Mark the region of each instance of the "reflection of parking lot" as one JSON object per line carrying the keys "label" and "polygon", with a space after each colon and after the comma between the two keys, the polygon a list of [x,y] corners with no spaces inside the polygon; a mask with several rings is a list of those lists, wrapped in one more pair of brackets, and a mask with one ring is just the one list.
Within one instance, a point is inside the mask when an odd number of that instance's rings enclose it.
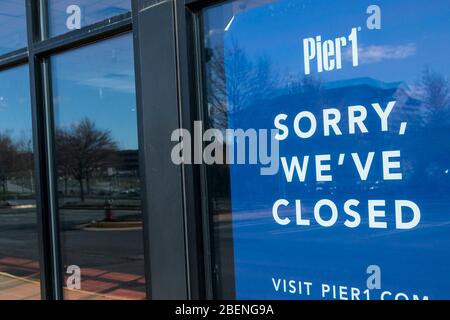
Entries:
{"label": "reflection of parking lot", "polygon": [[[113,231],[85,231],[78,228],[81,224],[95,220],[101,220],[104,216],[104,210],[62,210],[60,215],[62,228],[62,246],[67,265],[78,265],[82,270],[82,292],[70,291],[69,295],[74,298],[87,299],[93,293],[119,298],[128,299],[141,299],[145,297],[144,260],[141,230]],[[35,212],[31,210],[3,209],[0,214],[0,271],[4,277],[26,277],[35,281],[39,278],[35,216]],[[16,287],[22,289],[24,279],[14,278],[16,285],[0,280],[0,292],[3,284],[12,290]],[[122,210],[113,212],[117,218],[135,216],[140,211],[132,210]],[[28,282],[22,294],[31,293],[31,285]]]}
{"label": "reflection of parking lot", "polygon": [[[113,283],[91,280],[83,282],[83,285],[87,291],[83,290],[71,290],[65,289],[64,295],[67,299],[76,300],[135,300],[144,299],[145,296],[140,292],[122,289],[111,290],[107,293],[101,293],[117,286]],[[40,300],[40,285],[37,279],[22,278],[11,275],[11,274],[0,272],[0,300]]]}
{"label": "reflection of parking lot", "polygon": [[[59,200],[59,204],[65,208],[89,208],[93,209],[98,208],[104,208],[105,202],[113,200],[114,205],[121,207],[127,207],[134,210],[139,210],[141,206],[141,202],[139,197],[132,196],[123,194],[110,197],[108,196],[90,196],[86,198],[84,202],[80,202],[80,197],[64,197],[60,196]],[[122,192],[131,192],[129,189]]]}
{"label": "reflection of parking lot", "polygon": [[[82,275],[82,290],[122,297],[145,298],[144,263],[142,230],[138,229],[130,230],[85,231],[79,226],[90,222],[102,220],[105,215],[104,210],[61,210],[60,215],[62,227],[62,246],[65,265],[78,265],[81,269]],[[115,219],[125,220],[139,218],[140,212],[135,210],[113,210]]]}
{"label": "reflection of parking lot", "polygon": [[35,280],[25,279],[16,277],[9,274],[1,272],[0,275],[0,300],[40,300],[40,289],[39,282]]}

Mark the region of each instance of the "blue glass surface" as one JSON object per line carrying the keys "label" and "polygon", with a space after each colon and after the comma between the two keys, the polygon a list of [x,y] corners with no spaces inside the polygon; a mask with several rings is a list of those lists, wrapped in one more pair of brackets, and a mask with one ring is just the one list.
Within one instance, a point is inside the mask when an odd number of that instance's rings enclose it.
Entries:
{"label": "blue glass surface", "polygon": [[0,270],[0,300],[37,300],[41,299],[39,262],[38,233],[36,203],[33,150],[32,110],[30,101],[29,72],[28,65],[23,65],[0,72]]}
{"label": "blue glass surface", "polygon": [[48,3],[49,25],[49,36],[55,36],[75,30],[95,23],[124,13],[131,11],[131,0],[104,0],[100,1],[80,0],[73,1],[71,0],[49,0]]}
{"label": "blue glass surface", "polygon": [[25,1],[0,0],[0,54],[4,54],[19,49],[27,47],[26,18],[25,5]]}
{"label": "blue glass surface", "polygon": [[58,178],[58,198],[64,270],[73,265],[80,267],[82,292],[64,290],[65,299],[91,299],[100,296],[109,299],[142,299],[146,298],[145,289],[141,199],[139,175],[138,145],[134,61],[132,35],[128,33],[60,54],[51,57],[52,85],[55,138],[55,154]]}
{"label": "blue glass surface", "polygon": [[[280,158],[312,156],[305,182],[287,183],[283,169],[275,176],[261,176],[259,165],[231,165],[229,171],[230,178],[235,294],[238,299],[324,299],[351,298],[351,288],[360,289],[359,299],[400,299],[409,298],[450,299],[450,198],[450,104],[449,65],[450,2],[440,0],[377,1],[381,11],[381,28],[370,29],[372,13],[367,13],[370,1],[335,1],[261,0],[257,1],[236,1],[212,7],[204,11],[205,57],[209,111],[212,125],[217,128],[274,129],[274,118],[280,114],[287,114],[290,133],[288,139],[280,142]],[[309,73],[305,64],[304,39],[336,40],[350,35],[354,27],[357,33],[358,62],[355,67],[349,43],[341,52],[341,68],[317,68],[317,58],[311,60]],[[395,200],[410,200],[417,204],[421,213],[420,223],[410,230],[396,229]],[[331,227],[322,227],[314,220],[313,207],[321,199],[333,200],[339,211],[338,221]],[[300,139],[293,131],[293,119],[301,111],[310,111],[317,118],[318,132],[310,139]],[[382,151],[401,150],[401,168],[393,171],[402,174],[402,180],[383,180]],[[348,106],[363,105],[368,113],[365,123],[368,133],[349,134]],[[339,126],[343,135],[323,136],[323,109],[338,108],[342,117]],[[385,216],[377,219],[387,224],[387,228],[368,228],[368,200],[382,200],[386,201]],[[333,182],[316,182],[314,155],[330,154]],[[358,208],[362,222],[357,228],[344,227],[343,204],[350,199],[357,199],[361,203]],[[370,151],[376,153],[366,182],[360,178],[350,155],[357,152],[364,164]],[[390,101],[396,102],[389,119],[387,132],[382,132],[380,120],[371,104],[379,103],[384,110]],[[280,199],[289,200],[290,206],[280,211],[280,216],[290,218],[292,223],[284,227],[276,223],[272,214],[273,204]],[[377,265],[381,270],[381,289],[367,291],[367,267]],[[295,200],[301,200],[303,217],[310,220],[310,226],[296,226]],[[333,285],[346,287],[349,293],[343,296],[333,295]],[[312,283],[309,294],[302,283],[303,292],[299,293],[299,281]],[[287,290],[277,286],[279,279],[287,280]],[[338,165],[339,154],[346,154],[344,165]],[[403,121],[407,123],[405,135],[399,135]],[[329,285],[331,291],[324,294],[322,285]],[[289,280],[297,288],[290,294]],[[323,210],[324,217],[330,217],[330,212]]]}

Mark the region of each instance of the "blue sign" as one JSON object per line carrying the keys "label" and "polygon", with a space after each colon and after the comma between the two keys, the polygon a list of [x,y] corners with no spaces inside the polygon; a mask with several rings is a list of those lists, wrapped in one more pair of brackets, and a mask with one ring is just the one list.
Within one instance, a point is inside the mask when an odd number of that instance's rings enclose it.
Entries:
{"label": "blue sign", "polygon": [[[227,104],[224,128],[238,130],[277,130],[279,152],[273,162],[236,164],[230,165],[235,285],[237,299],[417,300],[450,298],[450,150],[450,43],[450,3],[444,0],[380,1],[375,5],[368,1],[313,1],[281,0],[277,1],[237,1],[215,7],[206,12],[211,20],[219,16],[227,21],[219,38],[212,38],[210,45],[214,57],[222,57],[223,68],[209,70],[213,79],[225,78],[223,85],[226,98],[220,96],[218,86],[210,90]],[[261,169],[270,166],[276,170],[269,175],[262,174]],[[267,153],[276,149],[272,143]]]}

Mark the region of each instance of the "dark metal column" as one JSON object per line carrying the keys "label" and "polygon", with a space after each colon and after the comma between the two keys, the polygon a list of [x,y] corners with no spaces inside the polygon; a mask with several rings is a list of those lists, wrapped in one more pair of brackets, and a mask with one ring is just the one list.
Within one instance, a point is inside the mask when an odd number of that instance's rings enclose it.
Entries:
{"label": "dark metal column", "polygon": [[59,239],[55,196],[56,194],[53,174],[52,133],[49,84],[49,72],[44,60],[40,59],[35,53],[35,45],[41,38],[41,32],[45,27],[42,22],[40,12],[43,8],[42,1],[26,0],[30,79],[30,84],[33,122],[34,159],[36,180],[36,190],[38,233],[40,256],[41,280],[41,295],[44,300],[62,299],[62,279],[60,265]]}
{"label": "dark metal column", "polygon": [[184,208],[183,179],[182,168],[173,164],[171,160],[171,144],[170,139],[172,132],[180,126],[179,111],[177,66],[174,15],[174,3],[170,1],[133,0],[133,16],[137,77],[138,121],[140,141],[140,165],[142,169],[144,202],[144,232],[149,266],[149,299],[190,299],[188,271]]}

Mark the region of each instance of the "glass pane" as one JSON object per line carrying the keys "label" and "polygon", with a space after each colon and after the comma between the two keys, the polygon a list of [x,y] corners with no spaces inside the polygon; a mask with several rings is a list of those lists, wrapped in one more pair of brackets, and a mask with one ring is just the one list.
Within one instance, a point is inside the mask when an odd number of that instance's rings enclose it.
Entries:
{"label": "glass pane", "polygon": [[[256,299],[450,299],[450,279],[447,275],[450,265],[450,139],[450,66],[448,59],[450,52],[450,3],[446,0],[379,0],[376,6],[365,0],[334,1],[262,0],[238,0],[213,6],[203,11],[203,60],[206,80],[208,126],[219,130],[218,135],[226,133],[232,162],[210,166],[208,182],[215,238],[216,295],[221,298]],[[246,130],[245,161],[238,164],[237,129]],[[276,139],[268,139],[277,132]]]}
{"label": "glass pane", "polygon": [[82,0],[48,0],[49,30],[49,36],[51,37],[84,27],[121,14],[131,11],[131,4],[130,0],[104,0],[100,1]]}
{"label": "glass pane", "polygon": [[[144,263],[138,156],[137,124],[132,35],[129,34],[55,56],[51,58],[53,98],[56,133],[56,154],[58,169],[59,210],[60,214],[64,268],[68,288],[65,292],[66,299],[138,299],[145,298]],[[78,285],[79,275],[82,285]]]}
{"label": "glass pane", "polygon": [[30,100],[28,65],[0,72],[0,300],[11,299],[11,300],[40,299],[40,280],[38,245],[35,189],[33,159],[32,120]]}
{"label": "glass pane", "polygon": [[25,1],[0,0],[0,54],[4,54],[16,50],[27,47],[26,15],[25,6]]}

